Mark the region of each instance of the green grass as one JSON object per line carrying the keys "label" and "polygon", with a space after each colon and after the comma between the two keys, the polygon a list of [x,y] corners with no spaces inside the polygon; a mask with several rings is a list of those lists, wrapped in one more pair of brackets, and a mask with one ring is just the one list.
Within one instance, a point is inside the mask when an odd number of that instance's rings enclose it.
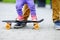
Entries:
{"label": "green grass", "polygon": [[3,0],[3,2],[8,3],[15,3],[16,0]]}
{"label": "green grass", "polygon": [[[15,0],[3,0],[3,2],[8,3],[15,3],[17,1]],[[50,0],[46,0],[46,4],[50,4]],[[36,4],[37,2],[36,1],[38,0],[35,0]]]}
{"label": "green grass", "polygon": [[46,4],[50,4],[50,0],[46,0]]}

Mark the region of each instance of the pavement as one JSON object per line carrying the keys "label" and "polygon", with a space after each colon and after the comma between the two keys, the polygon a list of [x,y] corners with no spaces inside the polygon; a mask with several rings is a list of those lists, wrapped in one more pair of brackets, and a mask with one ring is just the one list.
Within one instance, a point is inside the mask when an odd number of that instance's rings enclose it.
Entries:
{"label": "pavement", "polygon": [[[52,9],[50,9],[50,5],[46,5],[46,7],[45,8],[39,7],[38,8],[36,4],[36,11],[38,20],[42,19],[43,17],[44,21],[40,23],[39,22],[40,28],[41,29],[37,30],[32,29],[33,27],[33,23],[28,23],[26,27],[24,28],[18,29],[14,29],[6,30],[5,27],[5,23],[2,22],[2,20],[15,20],[16,16],[17,18],[17,13],[15,7],[15,3],[0,3],[0,40],[60,40],[60,30],[56,30],[54,27],[54,24],[52,20]],[[15,22],[14,24],[13,22],[13,25],[10,27],[14,27]],[[29,17],[28,20],[31,20],[31,17]]]}

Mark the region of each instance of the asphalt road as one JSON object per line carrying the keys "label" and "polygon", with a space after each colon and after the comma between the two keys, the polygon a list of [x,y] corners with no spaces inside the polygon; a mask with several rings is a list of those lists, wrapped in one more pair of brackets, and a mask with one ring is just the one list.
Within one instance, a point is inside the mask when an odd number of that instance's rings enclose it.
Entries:
{"label": "asphalt road", "polygon": [[[40,8],[36,6],[36,11],[38,20],[42,19],[43,17],[44,21],[41,23],[39,23],[40,27],[40,29],[38,30],[31,29],[33,28],[33,23],[28,23],[26,27],[21,29],[14,29],[6,30],[5,27],[5,23],[2,22],[2,20],[15,20],[16,16],[17,18],[17,13],[15,8],[15,4],[9,3],[11,4],[5,3],[0,3],[0,40],[60,40],[60,30],[56,30],[54,27],[54,25],[52,21],[52,9],[50,9],[50,5],[46,5],[46,7],[45,8],[41,8],[40,6]],[[31,20],[31,18],[30,16],[28,20]],[[14,25],[14,23],[12,26],[13,29]]]}

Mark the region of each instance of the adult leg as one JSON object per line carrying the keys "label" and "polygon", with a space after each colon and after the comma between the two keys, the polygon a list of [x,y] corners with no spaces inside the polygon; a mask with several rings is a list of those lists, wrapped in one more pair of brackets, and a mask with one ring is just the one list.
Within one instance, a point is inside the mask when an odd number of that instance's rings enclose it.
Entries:
{"label": "adult leg", "polygon": [[24,4],[23,10],[23,14],[24,20],[27,20],[30,14],[30,9],[29,9],[27,4]]}
{"label": "adult leg", "polygon": [[54,24],[56,29],[60,29],[60,1],[58,0],[52,0],[52,3],[53,15],[52,14]]}
{"label": "adult leg", "polygon": [[59,13],[59,10],[57,0],[52,0],[52,5],[53,13],[52,18],[53,16],[53,22],[57,21],[58,19],[59,21],[59,15],[58,17]]}

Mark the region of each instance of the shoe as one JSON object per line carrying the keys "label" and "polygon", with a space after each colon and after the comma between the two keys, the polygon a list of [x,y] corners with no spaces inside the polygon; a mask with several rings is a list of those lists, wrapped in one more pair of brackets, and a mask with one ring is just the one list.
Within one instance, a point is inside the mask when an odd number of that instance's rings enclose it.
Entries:
{"label": "shoe", "polygon": [[55,25],[55,29],[60,30],[60,21],[58,21],[60,20],[56,21],[54,25]]}
{"label": "shoe", "polygon": [[21,25],[22,27],[26,27],[26,24],[28,23],[22,23]]}
{"label": "shoe", "polygon": [[[21,23],[19,22],[15,24],[14,28],[19,29],[17,28],[22,28],[26,26],[26,23]],[[16,21],[25,21],[22,16],[18,16],[16,19]]]}
{"label": "shoe", "polygon": [[31,16],[32,20],[35,21],[37,20],[37,17],[35,16]]}
{"label": "shoe", "polygon": [[23,16],[18,16],[16,19],[16,21],[23,21],[24,20]]}
{"label": "shoe", "polygon": [[14,27],[16,29],[23,27],[20,25],[22,24],[18,22],[18,23],[15,24]]}
{"label": "shoe", "polygon": [[21,28],[26,27],[26,23],[18,23],[16,24],[15,24],[14,28],[17,29]]}

